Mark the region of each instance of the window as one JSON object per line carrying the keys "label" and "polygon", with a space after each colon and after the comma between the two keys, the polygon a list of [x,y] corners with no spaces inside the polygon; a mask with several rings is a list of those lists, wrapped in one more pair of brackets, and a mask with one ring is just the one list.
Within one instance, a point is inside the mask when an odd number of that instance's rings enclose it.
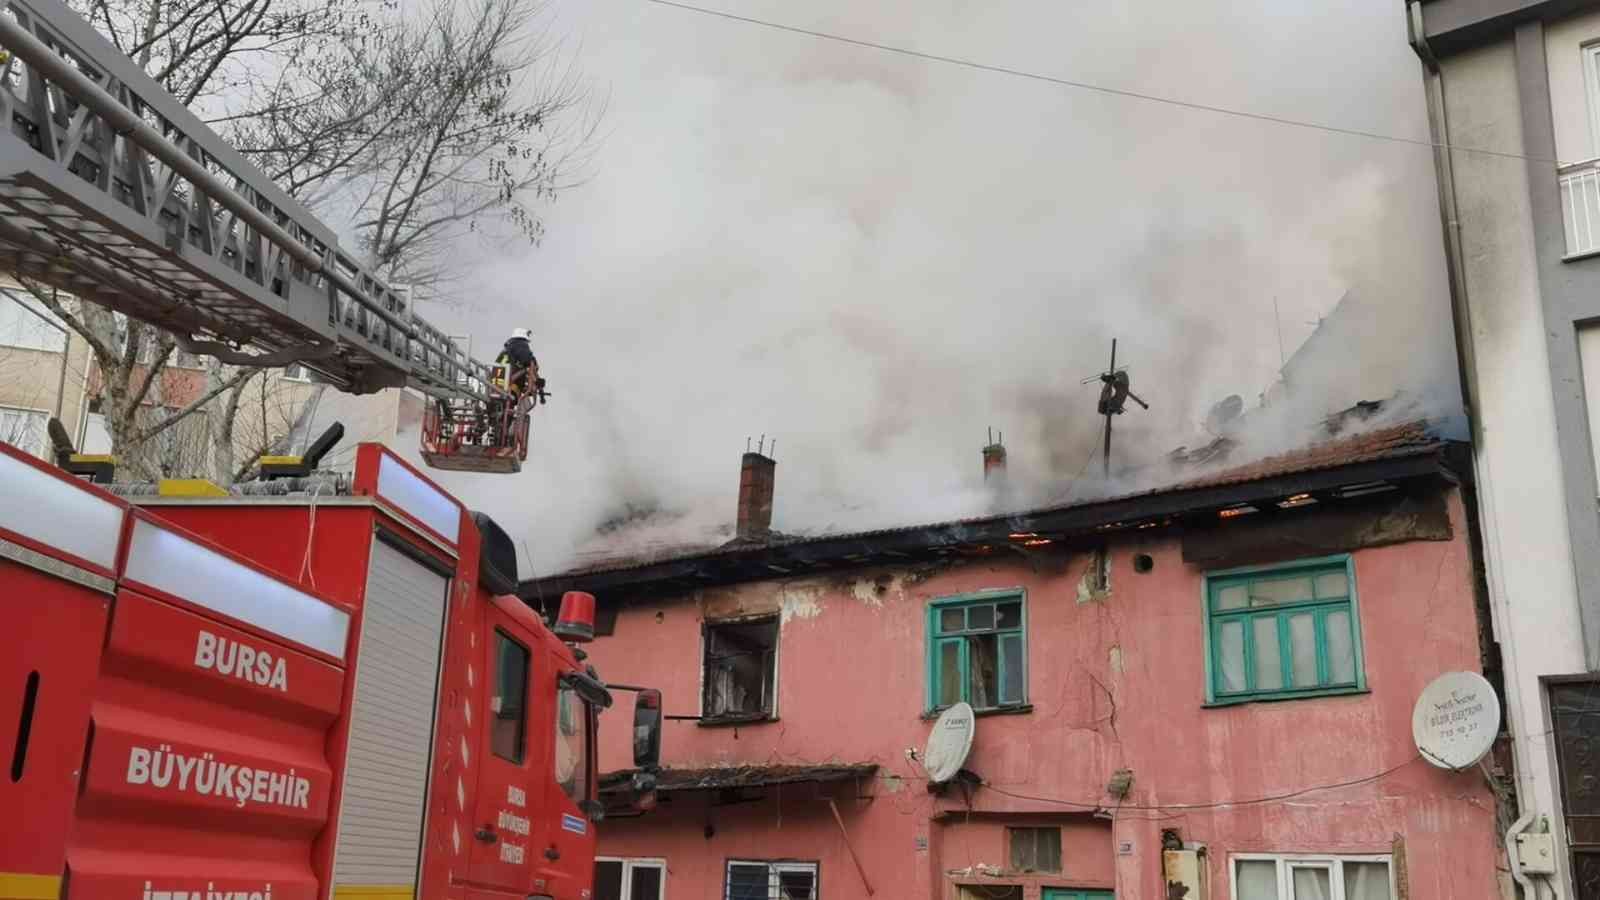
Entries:
{"label": "window", "polygon": [[18,297],[10,291],[0,290],[0,345],[18,348],[60,353],[65,350],[67,343],[67,331],[57,318],[38,304]]}
{"label": "window", "polygon": [[1211,574],[1206,577],[1205,610],[1209,648],[1208,702],[1301,696],[1365,689],[1353,569],[1348,556],[1270,567]]}
{"label": "window", "polygon": [[283,371],[283,377],[287,380],[298,382],[309,383],[312,381],[310,370],[298,363],[294,363],[287,366]]}
{"label": "window", "polygon": [[767,617],[762,619],[706,624],[704,640],[702,718],[709,721],[756,721],[775,717],[777,639],[779,630],[779,618]]}
{"label": "window", "polygon": [[565,794],[577,804],[589,800],[589,712],[586,704],[571,686],[563,684],[558,692],[554,760],[556,780]]}
{"label": "window", "polygon": [[1025,602],[1020,591],[955,598],[934,603],[929,606],[928,680],[927,705],[930,710],[942,709],[964,700],[978,710],[1020,706],[1026,702]]}
{"label": "window", "polygon": [[1248,854],[1232,858],[1233,900],[1394,900],[1389,856],[1338,857],[1324,856],[1281,856]]}
{"label": "window", "polygon": [[1061,832],[1059,827],[1012,827],[1007,829],[1011,870],[1019,872],[1061,872]]}
{"label": "window", "polygon": [[490,700],[490,712],[494,716],[491,728],[491,750],[496,756],[516,764],[523,763],[525,751],[526,703],[529,663],[529,653],[526,649],[497,630],[495,636],[496,670],[495,694]]}
{"label": "window", "polygon": [[49,414],[42,411],[5,407],[0,407],[0,440],[28,453],[46,459],[46,451],[49,444],[47,426]]}
{"label": "window", "polygon": [[594,900],[664,900],[666,870],[665,861],[661,859],[638,859],[596,858]]}
{"label": "window", "polygon": [[817,864],[813,862],[777,862],[738,860],[731,860],[727,863],[724,900],[815,900],[819,897]]}

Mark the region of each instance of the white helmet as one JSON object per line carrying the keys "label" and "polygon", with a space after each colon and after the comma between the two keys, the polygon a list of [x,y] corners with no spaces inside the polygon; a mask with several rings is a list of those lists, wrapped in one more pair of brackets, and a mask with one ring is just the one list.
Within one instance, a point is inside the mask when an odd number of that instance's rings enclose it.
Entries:
{"label": "white helmet", "polygon": [[531,339],[532,335],[530,330],[525,328],[514,328],[510,336],[514,339],[520,338],[526,340]]}

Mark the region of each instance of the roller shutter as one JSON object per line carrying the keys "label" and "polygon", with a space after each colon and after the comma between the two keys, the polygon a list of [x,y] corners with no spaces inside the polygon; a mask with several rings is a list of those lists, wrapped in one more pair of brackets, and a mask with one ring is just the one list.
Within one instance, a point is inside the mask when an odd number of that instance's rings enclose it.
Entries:
{"label": "roller shutter", "polygon": [[372,546],[359,648],[339,835],[334,864],[334,881],[337,886],[413,886],[417,883],[448,588],[448,579],[375,537]]}

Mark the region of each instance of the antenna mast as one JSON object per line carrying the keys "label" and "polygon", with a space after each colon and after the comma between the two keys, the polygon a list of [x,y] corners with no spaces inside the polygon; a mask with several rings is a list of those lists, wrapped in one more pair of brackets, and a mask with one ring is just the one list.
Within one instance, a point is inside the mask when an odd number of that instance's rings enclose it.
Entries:
{"label": "antenna mast", "polygon": [[[1112,430],[1112,416],[1123,414],[1126,400],[1131,399],[1148,411],[1149,405],[1130,390],[1130,380],[1127,372],[1118,370],[1116,362],[1117,339],[1113,338],[1110,363],[1105,373],[1097,376],[1103,385],[1097,411],[1105,418],[1103,435],[1102,468],[1104,477],[1109,477]],[[1092,376],[1085,383],[1095,380]]]}

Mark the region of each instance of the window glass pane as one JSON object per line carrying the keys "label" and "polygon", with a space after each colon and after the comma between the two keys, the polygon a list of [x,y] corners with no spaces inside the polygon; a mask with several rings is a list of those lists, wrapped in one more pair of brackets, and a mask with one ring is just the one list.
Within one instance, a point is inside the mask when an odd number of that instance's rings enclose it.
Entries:
{"label": "window glass pane", "polygon": [[655,866],[644,866],[636,864],[632,866],[630,895],[629,900],[660,900],[662,875],[661,869]]}
{"label": "window glass pane", "polygon": [[1277,864],[1270,860],[1242,860],[1236,862],[1236,895],[1239,900],[1279,900],[1277,890]]}
{"label": "window glass pane", "polygon": [[1348,610],[1341,609],[1327,614],[1324,621],[1330,683],[1347,684],[1356,682],[1354,650],[1350,614]]}
{"label": "window glass pane", "polygon": [[1214,603],[1217,610],[1224,610],[1241,609],[1248,605],[1249,600],[1248,589],[1246,585],[1232,585],[1221,589],[1216,592]]}
{"label": "window glass pane", "polygon": [[1331,873],[1329,869],[1321,867],[1290,866],[1292,900],[1331,900]]}
{"label": "window glass pane", "polygon": [[623,900],[621,893],[622,883],[623,863],[615,860],[600,860],[595,863],[595,900]]}
{"label": "window glass pane", "polygon": [[1252,582],[1249,590],[1251,606],[1257,606],[1296,602],[1312,599],[1312,580],[1308,575],[1289,578],[1271,579]]}
{"label": "window glass pane", "polygon": [[764,864],[730,863],[728,869],[726,900],[771,900],[768,891],[768,867]]}
{"label": "window glass pane", "polygon": [[0,407],[0,440],[33,455],[45,458],[48,444],[48,414],[44,412]]}
{"label": "window glass pane", "polygon": [[964,610],[958,606],[953,608],[942,608],[939,612],[939,629],[941,633],[960,632],[964,627]]}
{"label": "window glass pane", "polygon": [[982,605],[967,607],[967,628],[971,630],[992,629],[994,625],[994,607],[988,603]]}
{"label": "window glass pane", "polygon": [[1254,689],[1259,691],[1270,690],[1278,690],[1283,688],[1282,666],[1278,635],[1277,616],[1265,615],[1252,618],[1255,685]]}
{"label": "window glass pane", "polygon": [[1289,627],[1292,652],[1292,666],[1293,688],[1309,688],[1318,686],[1316,643],[1315,635],[1314,614],[1309,612],[1289,616]]}
{"label": "window glass pane", "polygon": [[1024,652],[1021,634],[1012,634],[1001,637],[1002,657],[999,698],[1002,704],[1021,703],[1024,697],[1023,682],[1023,672]]}
{"label": "window glass pane", "polygon": [[1223,693],[1235,693],[1244,691],[1246,687],[1244,659],[1244,622],[1236,619],[1219,624],[1218,633],[1217,660],[1217,691]]}
{"label": "window glass pane", "polygon": [[557,715],[554,758],[556,779],[563,792],[575,803],[589,799],[588,770],[588,745],[589,735],[587,706],[571,687],[562,686],[558,692]]}
{"label": "window glass pane", "polygon": [[938,689],[936,700],[938,706],[949,706],[961,701],[960,639],[939,641],[938,646],[937,671]]}
{"label": "window glass pane", "polygon": [[490,700],[490,711],[493,716],[491,731],[491,750],[496,756],[514,763],[521,763],[524,755],[525,705],[528,676],[528,651],[501,633],[495,632],[496,670],[495,694]]}
{"label": "window glass pane", "polygon": [[1392,896],[1387,862],[1345,862],[1343,871],[1345,900],[1389,900]]}
{"label": "window glass pane", "polygon": [[1318,599],[1329,599],[1346,597],[1349,593],[1347,575],[1345,571],[1339,570],[1318,575],[1315,580],[1315,591]]}
{"label": "window glass pane", "polygon": [[808,871],[779,871],[778,876],[779,891],[776,900],[812,900],[815,896],[815,873]]}
{"label": "window glass pane", "polygon": [[1022,622],[1021,602],[1010,602],[997,605],[998,614],[997,627],[1003,629],[1021,628]]}
{"label": "window glass pane", "polygon": [[994,633],[968,637],[968,666],[969,670],[968,701],[975,709],[989,708],[998,705],[998,640]]}

